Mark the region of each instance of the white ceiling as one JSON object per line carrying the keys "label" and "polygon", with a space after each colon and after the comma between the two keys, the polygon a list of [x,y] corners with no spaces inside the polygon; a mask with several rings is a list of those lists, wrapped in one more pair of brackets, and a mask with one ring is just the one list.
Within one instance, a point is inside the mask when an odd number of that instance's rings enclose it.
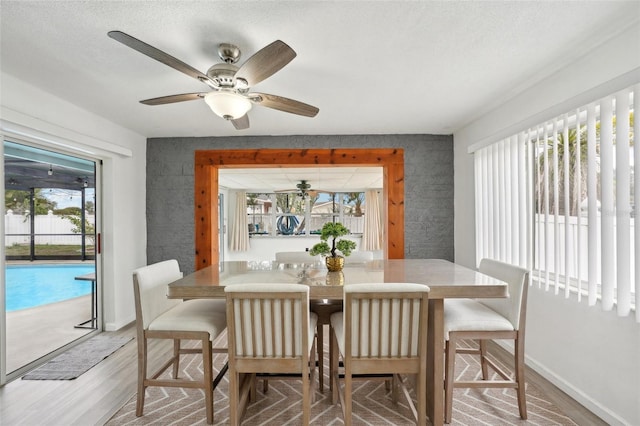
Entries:
{"label": "white ceiling", "polygon": [[[2,1],[0,6],[1,70],[147,137],[188,136],[347,134],[451,134],[530,85],[568,64],[605,38],[638,20],[640,9],[639,1],[245,1]],[[213,114],[202,100],[159,106],[141,105],[138,100],[180,93],[206,91],[206,85],[125,46],[106,36],[109,30],[120,30],[152,45],[204,72],[218,60],[216,50],[220,42],[236,43],[243,52],[240,63],[271,42],[281,38],[299,54],[288,66],[256,86],[254,90],[287,97],[317,106],[321,112],[313,119],[255,106],[250,113],[251,128],[242,132]]]}
{"label": "white ceiling", "polygon": [[[215,1],[12,1],[0,1],[0,66],[3,71],[146,137],[195,136],[386,134],[451,134],[528,87],[565,66],[605,39],[640,20],[640,1]],[[321,112],[313,119],[255,106],[249,113],[251,128],[242,132],[212,113],[202,100],[157,106],[141,105],[138,100],[174,94],[207,91],[206,85],[107,37],[107,31],[121,30],[204,72],[218,60],[217,47],[222,41],[237,44],[243,52],[240,64],[264,46],[279,38],[296,50],[298,56],[279,72],[257,85],[253,90],[287,97],[317,106]],[[322,170],[278,170],[268,178],[254,169],[248,174],[223,176],[221,184],[266,190],[293,188],[300,179],[308,179],[314,188],[335,190],[381,186],[381,174],[371,176],[363,170],[338,170],[369,181],[350,182],[346,175],[327,177]],[[336,180],[344,183],[343,188],[333,185]],[[269,181],[275,176],[287,182]]]}

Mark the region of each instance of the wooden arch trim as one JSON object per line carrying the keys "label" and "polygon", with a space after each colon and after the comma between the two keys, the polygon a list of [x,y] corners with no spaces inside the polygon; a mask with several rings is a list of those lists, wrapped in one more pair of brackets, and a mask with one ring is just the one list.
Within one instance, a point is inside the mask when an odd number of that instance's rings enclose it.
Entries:
{"label": "wooden arch trim", "polygon": [[374,166],[383,168],[383,204],[386,221],[383,243],[385,257],[391,259],[404,258],[404,150],[395,149],[259,149],[237,150],[195,150],[194,173],[195,253],[196,271],[219,261],[218,234],[218,173],[220,168],[232,168],[271,167],[276,168],[299,167],[321,167],[332,166],[369,167]]}

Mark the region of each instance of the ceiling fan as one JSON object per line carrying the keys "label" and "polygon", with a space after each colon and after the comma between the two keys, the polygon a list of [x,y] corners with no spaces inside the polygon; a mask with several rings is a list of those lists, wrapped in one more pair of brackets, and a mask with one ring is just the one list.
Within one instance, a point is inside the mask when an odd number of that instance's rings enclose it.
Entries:
{"label": "ceiling fan", "polygon": [[304,200],[309,193],[311,186],[306,180],[301,180],[296,186],[300,191],[300,195],[303,200]]}
{"label": "ceiling fan", "polygon": [[225,62],[212,65],[205,74],[172,56],[121,31],[109,31],[108,36],[135,50],[206,84],[212,90],[205,92],[178,94],[139,101],[146,105],[159,105],[199,99],[204,99],[215,114],[231,122],[238,131],[249,128],[248,112],[254,104],[302,116],[313,117],[319,112],[319,108],[295,100],[275,95],[253,92],[249,92],[250,88],[274,74],[288,64],[296,55],[295,51],[284,42],[277,40],[258,51],[240,66],[236,66],[241,54],[240,49],[233,44],[221,43],[218,48],[218,56]]}
{"label": "ceiling fan", "polygon": [[320,190],[316,189],[311,191],[311,186],[307,180],[301,180],[296,186],[297,189],[278,190],[274,192],[279,193],[294,193],[299,196],[304,200],[308,196],[315,197],[319,192],[326,193],[332,193],[332,191]]}

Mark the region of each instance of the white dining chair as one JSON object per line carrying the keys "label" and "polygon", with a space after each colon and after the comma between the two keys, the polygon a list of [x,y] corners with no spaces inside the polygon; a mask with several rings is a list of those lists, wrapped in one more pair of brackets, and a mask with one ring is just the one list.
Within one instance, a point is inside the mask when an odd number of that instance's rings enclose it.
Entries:
{"label": "white dining chair", "polygon": [[[426,425],[426,389],[428,306],[429,287],[421,284],[405,283],[371,283],[344,285],[344,311],[331,315],[331,364],[332,398],[334,405],[339,398],[342,407],[344,423],[348,426],[352,424],[352,380],[355,375],[362,375],[365,380],[369,374],[378,376],[393,375],[393,400],[397,403],[397,386],[401,387],[418,425]],[[417,409],[410,396],[404,381],[400,375],[415,375]],[[339,354],[342,359],[344,367],[344,389],[340,387]]]}
{"label": "white dining chair", "polygon": [[[208,424],[212,424],[214,419],[213,400],[213,390],[226,371],[227,367],[222,368],[214,382],[213,377],[212,352],[227,353],[227,348],[212,347],[212,341],[226,329],[226,305],[224,300],[203,299],[184,301],[166,298],[167,284],[182,277],[177,260],[171,259],[136,269],[133,273],[133,283],[135,304],[138,357],[138,378],[136,412],[137,417],[143,416],[145,393],[148,386],[168,387],[199,388],[205,392],[206,418]],[[148,343],[149,339],[168,339],[173,341],[173,354],[154,374],[148,374]],[[182,379],[178,377],[181,354],[202,353],[203,375],[199,380]],[[191,349],[181,347],[181,340],[199,340],[202,347]],[[159,378],[171,365],[173,369],[171,378]]]}
{"label": "white dining chair", "polygon": [[[318,315],[318,323],[316,335],[317,339],[317,354],[319,374],[319,388],[322,393],[324,389],[324,326],[330,324],[330,317],[333,313],[342,311],[342,301],[330,300],[325,301],[311,301],[311,310]],[[373,259],[373,252],[369,251],[352,251],[350,255],[345,257],[345,265],[351,264],[364,263]],[[333,386],[330,380],[330,387]]]}
{"label": "white dining chair", "polygon": [[[489,259],[482,259],[479,268],[480,272],[508,283],[509,297],[492,299],[446,299],[444,306],[445,357],[445,423],[451,423],[454,388],[516,388],[520,418],[527,419],[525,381],[524,348],[527,293],[529,280],[528,270],[520,267]],[[514,339],[514,374],[513,378],[488,357],[487,348],[487,341],[497,339]],[[475,354],[480,356],[482,380],[466,381],[455,381],[455,368],[456,354]],[[463,339],[478,340],[478,348],[458,348],[458,342]],[[500,378],[495,380],[489,378],[488,367],[492,368]]]}
{"label": "white dining chair", "polygon": [[369,251],[360,251],[356,250],[351,252],[349,256],[345,257],[345,264],[362,263],[373,260],[373,252]]}
{"label": "white dining chair", "polygon": [[315,332],[317,316],[309,311],[309,286],[300,284],[287,284],[258,283],[254,284],[238,284],[226,286],[229,359],[229,420],[231,425],[238,425],[251,395],[255,390],[256,374],[268,374],[269,380],[290,378],[291,374],[302,381],[302,425],[308,425],[310,421],[310,407],[314,397],[313,388],[315,381]]}
{"label": "white dining chair", "polygon": [[319,255],[315,256],[311,256],[309,252],[305,251],[291,251],[289,252],[275,252],[275,258],[276,262],[281,263],[288,264],[303,263],[312,264],[322,259]]}
{"label": "white dining chair", "polygon": [[[324,387],[323,366],[323,326],[328,323],[329,314],[327,314],[327,311],[320,308],[316,309],[317,302],[311,302],[310,310],[318,316],[318,319],[322,318],[322,321],[318,321],[317,326],[316,335],[318,339],[316,347],[317,349],[317,361],[319,368],[319,387],[322,392]],[[287,252],[276,252],[275,255],[276,262],[282,264],[312,264],[321,261],[322,257],[320,255],[312,256],[306,251],[289,251]],[[266,379],[264,385],[265,390],[268,385]],[[341,309],[341,303],[339,309]],[[334,310],[330,312],[336,312]]]}

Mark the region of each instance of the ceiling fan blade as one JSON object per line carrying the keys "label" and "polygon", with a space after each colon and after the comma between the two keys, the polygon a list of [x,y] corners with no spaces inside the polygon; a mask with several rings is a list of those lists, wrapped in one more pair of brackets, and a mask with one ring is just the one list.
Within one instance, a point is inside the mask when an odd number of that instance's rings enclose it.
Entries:
{"label": "ceiling fan blade", "polygon": [[260,93],[250,93],[246,96],[255,104],[279,110],[286,112],[309,117],[315,117],[319,111],[319,108],[295,100],[275,95]]}
{"label": "ceiling fan blade", "polygon": [[279,40],[277,40],[257,52],[248,59],[238,70],[235,75],[236,79],[244,79],[248,84],[248,86],[253,86],[274,74],[288,64],[296,55],[295,51],[285,43]]}
{"label": "ceiling fan blade", "polygon": [[192,93],[172,95],[154,98],[139,101],[141,103],[147,105],[160,105],[179,102],[201,99],[208,93],[205,92],[203,93]]}
{"label": "ceiling fan blade", "polygon": [[237,130],[241,130],[248,129],[250,126],[249,119],[247,114],[245,114],[245,115],[237,119],[233,120],[231,120],[232,123],[236,129]]}
{"label": "ceiling fan blade", "polygon": [[108,36],[117,41],[147,56],[173,68],[189,76],[199,80],[208,85],[214,88],[214,84],[206,75],[185,63],[174,57],[146,43],[120,31],[108,31]]}

